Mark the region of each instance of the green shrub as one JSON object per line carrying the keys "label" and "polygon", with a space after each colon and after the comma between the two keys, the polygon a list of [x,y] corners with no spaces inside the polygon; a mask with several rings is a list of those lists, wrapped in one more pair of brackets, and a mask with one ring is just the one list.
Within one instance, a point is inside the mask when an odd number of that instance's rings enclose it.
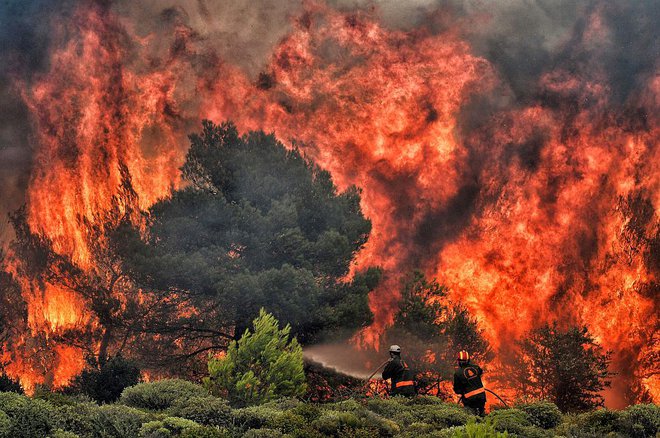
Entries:
{"label": "green shrub", "polygon": [[126,389],[122,393],[120,402],[128,406],[143,409],[158,411],[170,408],[177,400],[197,397],[208,396],[208,392],[201,386],[188,381],[177,379],[167,379],[154,382],[146,383],[142,383]]}
{"label": "green shrub", "polygon": [[605,437],[612,438],[623,438],[623,436],[615,431],[616,424],[619,415],[617,411],[611,411],[607,409],[600,409],[595,411],[579,414],[564,414],[562,423],[557,426],[553,432],[558,436],[570,438],[601,438]]}
{"label": "green shrub", "polygon": [[65,431],[61,429],[56,429],[50,436],[50,438],[81,438],[76,433]]}
{"label": "green shrub", "polygon": [[22,407],[29,399],[24,396],[14,392],[0,392],[0,409],[6,413],[11,416],[11,412]]}
{"label": "green shrub", "polygon": [[619,420],[619,412],[606,409],[599,409],[594,411],[581,414],[577,416],[577,420],[578,430],[582,432],[586,432],[604,435],[615,431]]}
{"label": "green shrub", "polygon": [[140,428],[138,436],[141,438],[158,438],[179,437],[184,433],[191,435],[204,433],[208,435],[211,431],[206,431],[204,427],[193,421],[187,419],[176,417],[166,417],[158,421],[151,421],[143,424]]}
{"label": "green shrub", "polygon": [[437,397],[433,396],[422,395],[411,399],[404,398],[398,397],[390,399],[400,404],[421,405],[440,405],[447,404],[443,400]]}
{"label": "green shrub", "polygon": [[366,427],[360,427],[356,429],[344,429],[340,430],[338,434],[340,438],[378,438],[382,436],[377,429]]}
{"label": "green shrub", "polygon": [[412,436],[418,436],[431,433],[435,428],[431,425],[427,423],[416,422],[409,425],[406,429],[406,433]]}
{"label": "green shrub", "polygon": [[0,393],[0,410],[6,414],[10,421],[10,429],[9,436],[17,438],[25,437],[30,438],[40,436],[47,436],[52,429],[52,424],[51,420],[55,412],[55,407],[42,400],[32,400],[16,393]]}
{"label": "green shrub", "polygon": [[359,403],[353,399],[348,399],[339,402],[328,404],[328,408],[332,410],[340,411],[345,412],[355,412],[359,411],[364,410],[364,406]]}
{"label": "green shrub", "polygon": [[37,387],[33,395],[32,394],[32,399],[37,399],[46,401],[54,406],[74,406],[81,401],[69,395],[58,392],[53,392],[47,388],[41,387]]}
{"label": "green shrub", "polygon": [[197,428],[187,429],[181,432],[178,438],[229,438],[232,436],[224,429],[220,429],[213,427],[206,427],[202,426]]}
{"label": "green shrub", "polygon": [[333,411],[327,410],[329,411],[324,411],[320,417],[312,423],[312,426],[320,432],[326,435],[334,436],[341,429],[357,429],[361,424],[361,422],[355,414],[351,412],[345,412]]}
{"label": "green shrub", "polygon": [[444,428],[454,426],[459,426],[467,424],[470,419],[474,419],[474,416],[469,413],[463,408],[455,404],[434,404],[436,403],[418,406],[411,411],[416,421],[428,423],[438,428]]}
{"label": "green shrub", "polygon": [[310,424],[300,429],[296,430],[289,434],[287,434],[287,437],[296,438],[324,438],[327,436],[312,427]]}
{"label": "green shrub", "polygon": [[541,401],[538,402],[523,404],[516,406],[519,409],[527,413],[530,421],[534,425],[546,429],[550,429],[554,428],[562,422],[562,415],[560,410],[554,403]]}
{"label": "green shrub", "polygon": [[165,426],[162,421],[152,421],[146,423],[142,425],[139,431],[138,438],[168,438],[172,436],[172,434]]}
{"label": "green shrub", "polygon": [[133,437],[137,436],[141,428],[142,424],[151,420],[151,416],[147,413],[127,406],[119,405],[104,405],[99,408],[95,415],[96,419],[95,424],[97,431],[104,431],[108,434],[100,436],[125,437]]}
{"label": "green shrub", "polygon": [[283,412],[273,408],[261,406],[252,406],[254,407],[241,408],[233,411],[234,424],[245,430],[269,427],[276,424],[279,419],[283,414]]}
{"label": "green shrub", "polygon": [[288,397],[278,398],[278,399],[267,402],[260,406],[269,407],[281,410],[290,410],[306,404],[298,399]]}
{"label": "green shrub", "polygon": [[241,436],[244,438],[280,438],[284,435],[280,431],[272,429],[250,429]]}
{"label": "green shrub", "polygon": [[660,407],[654,404],[640,404],[629,407],[620,413],[617,424],[618,431],[629,437],[638,438],[655,437],[660,430]]}
{"label": "green shrub", "polygon": [[211,358],[208,363],[209,376],[205,381],[206,386],[214,395],[225,394],[234,406],[244,406],[261,404],[283,396],[288,397],[302,396],[306,390],[302,349],[295,338],[290,338],[291,329],[289,325],[280,330],[278,319],[261,308],[259,316],[253,320],[254,333],[247,329],[238,342],[232,341],[225,356],[218,358]]}
{"label": "green shrub", "polygon": [[473,419],[461,429],[453,432],[452,438],[506,438],[509,436],[508,432],[498,432],[495,428],[492,419],[488,418],[483,422],[477,424]]}
{"label": "green shrub", "polygon": [[318,405],[312,404],[300,404],[300,405],[292,409],[292,413],[293,413],[302,417],[309,422],[310,422],[318,418],[321,414],[321,410]]}
{"label": "green shrub", "polygon": [[423,411],[427,408],[428,404],[410,405],[402,404],[399,400],[374,398],[367,401],[367,409],[383,417],[390,419],[403,426],[408,426],[419,421],[419,416],[414,413],[417,409]]}
{"label": "green shrub", "polygon": [[115,356],[102,363],[91,363],[87,369],[83,370],[81,374],[77,376],[66,390],[71,393],[85,394],[94,400],[100,403],[110,403],[114,402],[118,399],[125,388],[135,385],[140,381],[140,370],[135,363],[120,356]]}
{"label": "green shrub", "polygon": [[10,437],[11,427],[11,421],[7,414],[3,411],[0,411],[0,438],[8,438]]}
{"label": "green shrub", "polygon": [[372,398],[367,401],[366,406],[369,410],[385,417],[392,418],[403,410],[407,411],[410,409],[406,406],[402,406],[397,400],[376,398]]}
{"label": "green shrub", "polygon": [[191,420],[203,425],[218,426],[227,426],[231,423],[232,413],[227,401],[211,396],[196,396],[188,398],[176,400],[168,411],[170,415]]}
{"label": "green shrub", "polygon": [[394,436],[400,432],[400,428],[398,424],[390,419],[384,418],[373,412],[365,410],[362,410],[358,415],[363,424],[363,428],[378,432],[378,436]]}
{"label": "green shrub", "polygon": [[488,415],[487,419],[492,422],[496,430],[519,434],[525,431],[525,428],[532,426],[530,417],[527,413],[520,409],[514,408],[502,409],[495,410]]}
{"label": "green shrub", "polygon": [[291,433],[302,428],[306,427],[308,421],[303,417],[294,413],[293,411],[285,411],[272,422],[268,425],[275,429],[277,429],[284,433]]}
{"label": "green shrub", "polygon": [[90,436],[102,429],[101,428],[100,414],[98,405],[88,402],[75,405],[64,405],[56,408],[56,412],[53,417],[52,421],[55,428],[75,433],[80,436]]}

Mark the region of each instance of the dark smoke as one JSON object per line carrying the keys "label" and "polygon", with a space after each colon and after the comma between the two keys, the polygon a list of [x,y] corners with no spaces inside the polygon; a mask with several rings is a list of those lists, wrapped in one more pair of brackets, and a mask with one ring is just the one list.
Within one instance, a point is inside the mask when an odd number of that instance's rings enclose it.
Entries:
{"label": "dark smoke", "polygon": [[36,73],[44,71],[48,65],[48,53],[52,46],[51,35],[52,18],[66,19],[76,3],[66,0],[7,0],[0,3],[0,103],[0,189],[2,193],[0,200],[0,243],[6,241],[10,232],[7,215],[22,205],[30,174],[32,152],[30,115],[16,86],[17,81],[29,83]]}

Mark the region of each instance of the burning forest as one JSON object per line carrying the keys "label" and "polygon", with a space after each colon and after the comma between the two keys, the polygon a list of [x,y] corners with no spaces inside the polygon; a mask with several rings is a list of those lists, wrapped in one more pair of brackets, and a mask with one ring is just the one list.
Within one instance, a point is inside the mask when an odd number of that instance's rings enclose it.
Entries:
{"label": "burning forest", "polygon": [[[119,356],[141,364],[143,380],[203,374],[209,354],[223,356],[264,307],[291,328],[310,358],[361,376],[378,365],[391,342],[417,350],[417,368],[437,363],[443,377],[427,378],[428,393],[447,394],[447,372],[459,349],[472,349],[486,371],[509,370],[527,357],[525,343],[530,333],[579,333],[586,350],[601,349],[608,360],[601,371],[613,381],[596,391],[610,408],[660,400],[660,348],[658,310],[660,291],[660,98],[658,8],[654,1],[503,1],[490,7],[474,1],[223,1],[30,0],[5,2],[0,10],[2,121],[0,151],[2,270],[0,274],[0,370],[28,390],[68,387],[83,371]],[[487,384],[512,398],[525,396],[520,386],[492,377]]]}

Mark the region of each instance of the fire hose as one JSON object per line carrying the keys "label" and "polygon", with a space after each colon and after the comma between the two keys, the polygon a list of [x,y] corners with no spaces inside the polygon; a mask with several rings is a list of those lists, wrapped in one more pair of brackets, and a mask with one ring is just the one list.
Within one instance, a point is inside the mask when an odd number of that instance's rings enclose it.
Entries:
{"label": "fire hose", "polygon": [[[388,359],[375,369],[371,375],[366,379],[368,385],[368,383],[374,376],[377,372],[391,361],[391,359]],[[365,385],[366,387],[366,384]]]}
{"label": "fire hose", "polygon": [[494,395],[497,399],[501,401],[505,407],[509,408],[509,405],[497,394],[491,390],[487,388],[484,388],[486,391]]}

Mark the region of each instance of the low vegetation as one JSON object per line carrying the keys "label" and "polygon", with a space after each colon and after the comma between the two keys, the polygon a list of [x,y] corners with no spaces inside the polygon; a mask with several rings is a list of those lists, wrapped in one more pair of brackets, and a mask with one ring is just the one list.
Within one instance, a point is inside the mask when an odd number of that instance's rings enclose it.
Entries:
{"label": "low vegetation", "polygon": [[558,437],[577,438],[600,437],[620,438],[627,437],[655,437],[660,429],[660,407],[652,404],[632,406],[621,411],[603,409],[580,414],[561,415],[555,405],[545,402],[526,404],[507,409],[496,409],[482,419],[454,404],[447,404],[434,397],[422,396],[414,399],[394,398],[349,399],[340,402],[320,404],[308,403],[292,398],[279,399],[255,406],[232,408],[226,400],[209,394],[203,386],[179,380],[165,380],[151,383],[142,383],[126,389],[116,403],[100,405],[79,396],[61,395],[49,397],[43,392],[33,397],[9,392],[0,394],[0,437],[103,438],[164,438],[185,437],[189,438],[254,437],[436,437],[440,438],[501,437]]}

